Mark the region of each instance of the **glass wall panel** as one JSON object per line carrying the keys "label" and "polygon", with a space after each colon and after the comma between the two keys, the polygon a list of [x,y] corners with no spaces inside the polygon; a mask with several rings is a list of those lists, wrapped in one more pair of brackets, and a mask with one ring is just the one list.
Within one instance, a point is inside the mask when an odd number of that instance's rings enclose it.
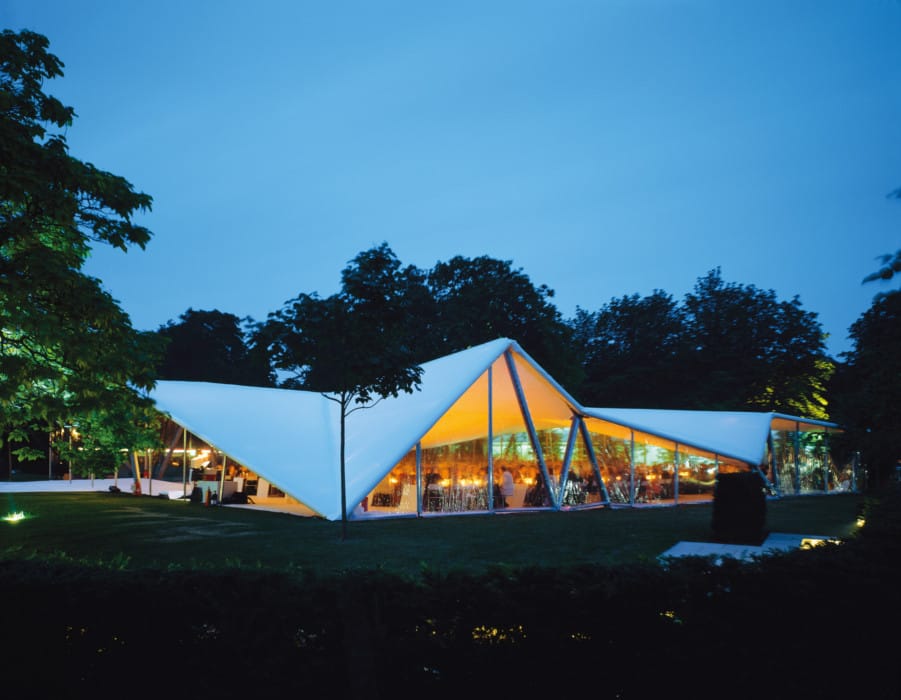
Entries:
{"label": "glass wall panel", "polygon": [[835,461],[827,444],[825,447],[824,461],[825,459],[825,468],[827,476],[827,490],[831,491],[842,490],[842,480],[846,478],[848,482],[847,486],[850,488],[850,474],[843,474],[843,470]]}
{"label": "glass wall panel", "polygon": [[822,492],[826,491],[826,483],[828,464],[824,432],[820,431],[815,432],[801,431],[799,435],[800,450],[799,455],[800,489],[801,493]]}
{"label": "glass wall panel", "polygon": [[489,510],[488,495],[490,491],[488,477],[488,443],[486,438],[475,439],[422,449],[422,511],[428,513],[452,513]]}
{"label": "glass wall panel", "polygon": [[514,495],[506,500],[507,508],[522,508],[549,507],[553,505],[552,494],[545,483],[539,467],[538,460],[527,433],[523,430],[522,432],[496,435],[493,442],[493,456],[495,472],[499,476],[505,467],[512,473],[514,482]]}
{"label": "glass wall panel", "polygon": [[381,515],[416,514],[417,510],[416,475],[416,449],[410,451],[366,497],[361,504],[361,508],[355,512],[355,517],[371,517]]}
{"label": "glass wall panel", "polygon": [[596,504],[603,502],[603,493],[590,459],[588,449],[580,432],[574,424],[573,429],[577,431],[570,460],[569,469],[563,491],[562,503],[564,507]]}
{"label": "glass wall panel", "polygon": [[859,489],[861,485],[857,481],[857,475],[855,475],[855,462],[853,458],[841,466],[832,461],[832,456],[830,455],[831,468],[837,471],[837,476],[832,490],[843,491],[849,491]]}
{"label": "glass wall panel", "polygon": [[611,503],[626,504],[630,503],[631,474],[631,446],[630,431],[618,425],[595,419],[587,418],[586,423],[594,452],[600,468],[602,478],[606,485]]}
{"label": "glass wall panel", "polygon": [[636,432],[634,456],[635,460],[635,503],[659,503],[672,498],[672,480],[674,475],[675,449],[675,444],[663,441],[656,437]]}
{"label": "glass wall panel", "polygon": [[536,430],[543,457],[552,484],[557,488],[562,477],[564,461],[570,428],[553,428]]}
{"label": "glass wall panel", "polygon": [[775,459],[776,473],[778,480],[778,489],[783,494],[796,494],[794,467],[794,431],[772,430],[771,434]]}
{"label": "glass wall panel", "polygon": [[715,488],[717,468],[717,459],[693,453],[689,448],[684,448],[684,454],[680,454],[679,481],[678,491],[679,495],[679,502],[683,502],[695,500],[708,500],[713,498]]}

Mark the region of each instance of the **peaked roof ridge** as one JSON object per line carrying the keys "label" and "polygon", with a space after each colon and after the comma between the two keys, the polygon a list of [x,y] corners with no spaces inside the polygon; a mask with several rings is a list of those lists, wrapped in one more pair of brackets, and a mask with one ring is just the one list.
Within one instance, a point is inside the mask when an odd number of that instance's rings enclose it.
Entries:
{"label": "peaked roof ridge", "polygon": [[[319,394],[322,392],[278,386],[273,387],[247,384],[240,384],[225,382],[190,380],[180,380],[158,379],[155,385],[164,384],[168,386],[179,385],[190,385],[194,387],[227,387],[231,389],[246,389],[275,392],[297,392],[307,394]],[[152,389],[150,393],[154,393]]]}
{"label": "peaked roof ridge", "polygon": [[491,347],[495,346],[505,349],[511,345],[519,346],[514,340],[504,337],[498,337],[498,338],[475,345],[471,345],[464,348],[432,359],[418,364],[423,367],[451,360],[451,358],[458,358],[465,354],[471,354],[484,351]]}
{"label": "peaked roof ridge", "polygon": [[542,377],[546,381],[553,387],[578,414],[585,415],[586,408],[582,403],[578,401],[551,375],[545,370],[543,366],[527,353],[518,342],[514,340],[510,340],[510,346],[518,354],[524,358]]}

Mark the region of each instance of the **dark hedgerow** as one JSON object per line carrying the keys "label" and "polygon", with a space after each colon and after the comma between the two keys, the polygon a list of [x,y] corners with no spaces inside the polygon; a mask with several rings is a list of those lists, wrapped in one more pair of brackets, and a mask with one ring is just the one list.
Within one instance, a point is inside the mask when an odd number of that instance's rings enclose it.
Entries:
{"label": "dark hedgerow", "polygon": [[[479,574],[424,572],[416,578],[378,571],[353,571],[331,576],[237,568],[169,571],[113,568],[35,559],[0,562],[3,630],[0,643],[4,690],[11,697],[119,697],[137,688],[175,697],[248,698],[264,692],[343,698],[447,698],[550,694],[557,698],[591,691],[593,697],[657,698],[689,687],[692,698],[897,698],[901,690],[891,643],[883,642],[875,630],[895,630],[901,622],[901,498],[893,492],[871,502],[866,525],[846,542],[765,557],[749,563],[696,557],[618,567],[605,566],[498,568]],[[37,662],[46,672],[31,673]]]}

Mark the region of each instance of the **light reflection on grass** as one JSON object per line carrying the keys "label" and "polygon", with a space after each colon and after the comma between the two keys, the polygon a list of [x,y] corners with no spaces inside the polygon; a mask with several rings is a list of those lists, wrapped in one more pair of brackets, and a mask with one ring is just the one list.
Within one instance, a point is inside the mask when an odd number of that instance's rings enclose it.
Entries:
{"label": "light reflection on grass", "polygon": [[472,631],[472,636],[473,640],[479,643],[495,644],[514,643],[525,639],[526,635],[522,625],[518,625],[504,629],[483,625],[475,627]]}

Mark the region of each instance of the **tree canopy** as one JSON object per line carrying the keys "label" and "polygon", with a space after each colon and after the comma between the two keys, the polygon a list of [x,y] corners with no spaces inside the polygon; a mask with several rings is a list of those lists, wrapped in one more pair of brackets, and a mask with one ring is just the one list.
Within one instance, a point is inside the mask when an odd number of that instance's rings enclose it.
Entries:
{"label": "tree canopy", "polygon": [[342,537],[346,536],[347,509],[345,479],[345,425],[348,414],[378,399],[415,391],[422,374],[412,345],[414,316],[409,308],[423,297],[422,277],[414,267],[404,268],[385,242],[378,247],[359,253],[342,272],[341,292],[323,299],[314,294],[301,293],[268,318],[258,329],[258,342],[269,348],[274,367],[290,374],[284,385],[319,392],[337,403],[340,409],[340,458]]}
{"label": "tree canopy", "polygon": [[[892,254],[884,254],[877,257],[881,264],[881,268],[863,278],[863,283],[878,281],[887,281],[901,273],[901,249]],[[901,199],[901,187],[889,193],[887,197],[892,198]]]}
{"label": "tree canopy", "polygon": [[421,331],[430,333],[433,344],[430,359],[502,337],[515,338],[529,354],[553,376],[566,386],[581,382],[581,369],[570,339],[571,331],[552,302],[554,292],[545,285],[535,286],[522,269],[514,268],[511,261],[482,256],[474,258],[456,256],[446,262],[439,262],[427,273],[428,288],[434,303],[434,311],[428,328]]}
{"label": "tree canopy", "polygon": [[359,253],[341,273],[342,287],[340,293],[322,299],[315,293],[302,293],[288,302],[259,327],[258,340],[269,348],[274,367],[289,375],[282,385],[343,396],[347,404],[364,404],[379,396],[397,395],[401,391],[410,391],[421,375],[410,341],[413,318],[407,311],[419,282],[414,268],[403,268],[387,244]]}
{"label": "tree canopy", "polygon": [[687,330],[690,346],[688,366],[693,382],[692,392],[699,408],[752,408],[785,412],[815,418],[826,418],[824,389],[832,368],[825,351],[825,336],[815,313],[804,310],[797,296],[788,301],[779,300],[773,290],[763,290],[751,285],[725,282],[717,268],[698,280],[693,291],[686,295],[684,304],[688,320]]}
{"label": "tree canopy", "polygon": [[831,387],[836,406],[836,418],[846,427],[845,448],[860,450],[866,464],[871,465],[878,480],[889,476],[901,458],[901,382],[901,291],[897,290],[876,296],[870,308],[850,327],[850,336],[853,342],[853,349],[843,355],[844,363],[840,365]]}
{"label": "tree canopy", "polygon": [[580,309],[571,323],[578,343],[584,350],[585,383],[582,388],[582,400],[593,405],[640,406],[712,410],[741,409],[773,410],[819,418],[826,418],[825,385],[834,366],[825,354],[824,334],[815,313],[805,311],[797,297],[789,301],[780,301],[773,290],[723,281],[719,268],[698,279],[693,290],[679,304],[659,289],[644,299],[637,295],[615,299],[593,314]]}
{"label": "tree canopy", "polygon": [[215,310],[196,310],[189,308],[179,318],[178,323],[171,320],[156,332],[167,341],[165,352],[159,368],[160,379],[175,380],[219,382],[256,386],[274,386],[274,378],[265,349],[252,342],[252,332],[255,325],[252,319],[239,319],[236,315]]}
{"label": "tree canopy", "polygon": [[115,408],[121,415],[142,404],[138,391],[152,387],[159,346],[152,334],[134,331],[129,318],[96,279],[81,272],[92,245],[109,245],[124,250],[131,246],[145,247],[152,234],[134,220],[136,214],[151,209],[151,196],[135,191],[128,181],[69,155],[65,132],[73,124],[74,110],[43,91],[44,81],[62,76],[63,63],[50,52],[47,38],[31,31],[0,33],[0,432],[22,438],[21,430],[30,426],[52,427]]}
{"label": "tree canopy", "polygon": [[684,408],[683,375],[673,368],[679,366],[685,355],[685,312],[670,295],[656,289],[651,295],[643,298],[636,294],[612,300],[595,313],[579,308],[572,322],[575,346],[581,348],[585,378],[579,393],[595,406]]}

